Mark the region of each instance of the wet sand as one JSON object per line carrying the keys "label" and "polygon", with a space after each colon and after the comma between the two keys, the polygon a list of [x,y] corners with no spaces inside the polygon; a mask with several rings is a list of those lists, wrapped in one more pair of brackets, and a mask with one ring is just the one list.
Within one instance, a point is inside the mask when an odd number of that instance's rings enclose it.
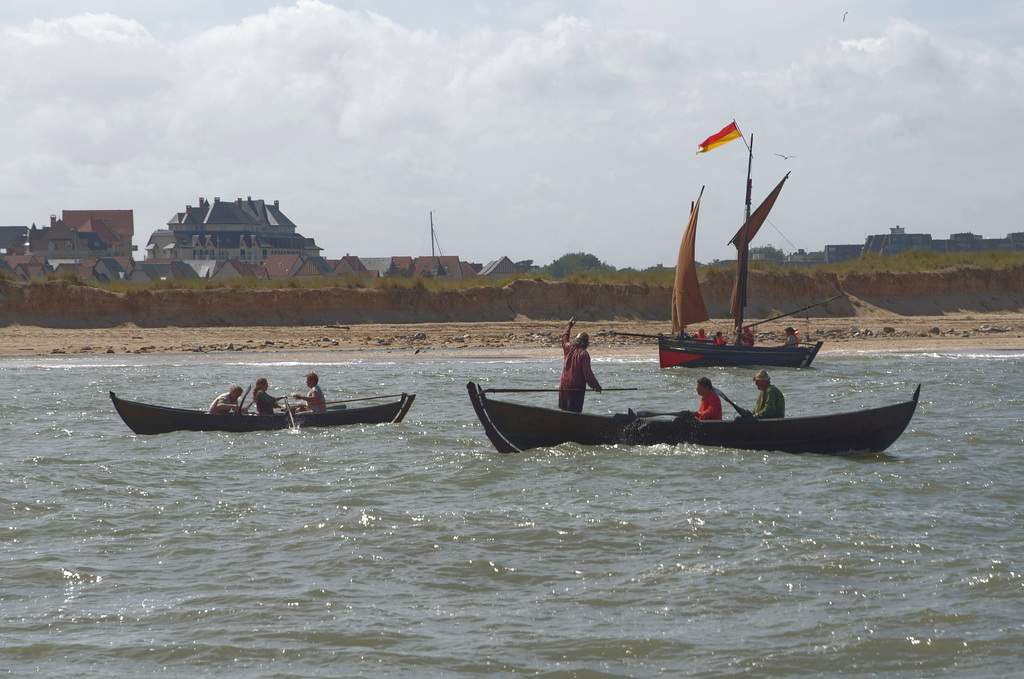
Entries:
{"label": "wet sand", "polygon": [[[98,354],[277,352],[351,355],[366,358],[377,356],[452,355],[483,357],[513,354],[525,356],[560,356],[559,340],[566,322],[523,319],[504,322],[333,325],[299,326],[144,327],[127,324],[111,328],[58,329],[16,325],[0,327],[0,356],[40,356]],[[757,344],[781,345],[786,325],[796,327],[803,341],[824,341],[821,354],[872,351],[905,351],[1024,350],[1024,314],[1016,313],[972,314],[933,316],[874,315],[869,317],[783,319],[756,326]],[[598,321],[577,323],[574,332],[587,331],[591,336],[591,355],[649,355],[657,334],[671,332],[668,321]],[[728,336],[731,327],[728,318],[705,323],[709,335],[718,329]]]}

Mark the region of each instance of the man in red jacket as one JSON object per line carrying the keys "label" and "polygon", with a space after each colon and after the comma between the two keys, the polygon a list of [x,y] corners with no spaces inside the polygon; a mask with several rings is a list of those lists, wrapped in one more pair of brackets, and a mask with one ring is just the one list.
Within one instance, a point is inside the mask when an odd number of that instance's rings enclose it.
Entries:
{"label": "man in red jacket", "polygon": [[681,411],[676,414],[677,421],[685,421],[694,419],[705,421],[722,419],[722,409],[721,400],[708,377],[702,377],[697,380],[696,387],[697,392],[702,398],[697,412]]}
{"label": "man in red jacket", "polygon": [[722,406],[720,397],[716,394],[712,385],[711,380],[707,377],[702,377],[697,380],[697,391],[701,398],[701,402],[698,410],[695,414],[695,418],[699,420],[722,420]]}
{"label": "man in red jacket", "polygon": [[562,335],[563,357],[563,369],[559,389],[559,409],[574,412],[582,412],[587,385],[591,386],[596,392],[601,393],[602,389],[591,369],[590,358],[587,348],[589,344],[589,335],[585,332],[579,333],[574,340],[570,340],[570,333],[575,321],[574,317],[569,320],[565,330]]}

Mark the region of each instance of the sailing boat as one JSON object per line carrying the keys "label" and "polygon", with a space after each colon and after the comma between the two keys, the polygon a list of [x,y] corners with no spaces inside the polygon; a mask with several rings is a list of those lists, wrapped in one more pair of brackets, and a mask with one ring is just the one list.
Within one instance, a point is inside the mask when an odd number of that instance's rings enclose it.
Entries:
{"label": "sailing boat", "polygon": [[820,341],[812,345],[782,346],[752,346],[743,344],[738,340],[744,327],[744,313],[748,270],[749,244],[766,219],[788,177],[788,173],[754,212],[750,213],[750,184],[748,163],[748,174],[745,223],[729,243],[737,247],[737,269],[730,307],[731,314],[735,320],[736,343],[716,345],[708,341],[689,338],[682,333],[687,325],[709,320],[698,282],[695,261],[695,239],[700,200],[703,190],[694,205],[680,246],[672,295],[672,337],[659,336],[659,361],[661,367],[756,366],[791,367],[808,367],[822,346]]}

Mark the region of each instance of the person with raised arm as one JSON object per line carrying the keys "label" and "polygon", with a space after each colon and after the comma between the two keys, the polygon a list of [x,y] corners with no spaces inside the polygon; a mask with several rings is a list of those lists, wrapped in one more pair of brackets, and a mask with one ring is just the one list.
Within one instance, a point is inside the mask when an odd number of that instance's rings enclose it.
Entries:
{"label": "person with raised arm", "polygon": [[571,317],[562,335],[563,359],[563,369],[559,389],[559,409],[572,412],[582,412],[587,384],[600,394],[602,389],[591,368],[591,360],[587,348],[589,344],[589,333],[580,332],[575,338],[570,340],[571,331],[575,323],[575,318]]}

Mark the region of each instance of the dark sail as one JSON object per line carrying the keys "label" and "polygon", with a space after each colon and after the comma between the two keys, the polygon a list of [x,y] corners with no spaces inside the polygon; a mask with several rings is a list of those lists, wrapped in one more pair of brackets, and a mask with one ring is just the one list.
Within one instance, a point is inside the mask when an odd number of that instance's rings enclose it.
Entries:
{"label": "dark sail", "polygon": [[737,273],[730,305],[730,312],[734,319],[737,332],[741,329],[743,322],[743,312],[746,305],[746,294],[749,251],[749,244],[764,223],[789,175],[788,172],[775,188],[751,215],[744,226],[739,229],[730,242],[737,247]]}

